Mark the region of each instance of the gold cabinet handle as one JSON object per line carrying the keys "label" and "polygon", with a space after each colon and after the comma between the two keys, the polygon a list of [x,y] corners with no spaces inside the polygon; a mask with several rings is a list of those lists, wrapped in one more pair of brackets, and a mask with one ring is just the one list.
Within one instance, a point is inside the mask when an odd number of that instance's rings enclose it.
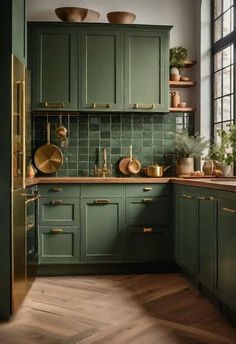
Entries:
{"label": "gold cabinet handle", "polygon": [[189,199],[193,199],[193,196],[188,195],[184,194],[180,195],[183,197],[181,198]]}
{"label": "gold cabinet handle", "polygon": [[212,196],[208,197],[198,197],[199,200],[203,200],[214,201],[215,198]]}
{"label": "gold cabinet handle", "polygon": [[50,103],[46,101],[44,104],[44,107],[47,108],[64,108],[65,106],[64,102],[60,103]]}
{"label": "gold cabinet handle", "polygon": [[107,109],[111,109],[112,106],[111,103],[103,104],[92,103],[91,108],[95,109],[98,108]]}
{"label": "gold cabinet handle", "polygon": [[50,233],[53,234],[58,234],[63,232],[63,229],[59,228],[54,228],[50,230]]}
{"label": "gold cabinet handle", "polygon": [[111,200],[107,199],[97,199],[92,202],[95,204],[107,204],[111,203]]}
{"label": "gold cabinet handle", "polygon": [[226,208],[226,207],[221,209],[224,211],[230,213],[236,214],[236,209]]}
{"label": "gold cabinet handle", "polygon": [[151,191],[152,189],[152,187],[145,187],[144,186],[143,191]]}
{"label": "gold cabinet handle", "polygon": [[153,228],[151,227],[144,227],[143,230],[144,233],[151,233],[153,230]]}
{"label": "gold cabinet handle", "polygon": [[137,104],[134,104],[133,108],[136,109],[155,109],[155,105],[154,103],[150,104],[141,104],[135,103]]}
{"label": "gold cabinet handle", "polygon": [[153,201],[153,199],[151,198],[144,198],[143,201],[145,203],[152,203]]}
{"label": "gold cabinet handle", "polygon": [[33,223],[29,223],[26,227],[26,231],[27,231],[34,227],[35,224]]}
{"label": "gold cabinet handle", "polygon": [[62,191],[62,188],[60,187],[54,187],[50,189],[52,190],[50,191],[58,192]]}
{"label": "gold cabinet handle", "polygon": [[53,205],[59,205],[63,204],[63,200],[52,200],[50,203]]}
{"label": "gold cabinet handle", "polygon": [[35,196],[31,195],[33,196],[30,195],[24,194],[21,195],[27,197],[26,201],[25,199],[25,204],[29,204],[30,203],[38,200],[41,196],[39,195]]}

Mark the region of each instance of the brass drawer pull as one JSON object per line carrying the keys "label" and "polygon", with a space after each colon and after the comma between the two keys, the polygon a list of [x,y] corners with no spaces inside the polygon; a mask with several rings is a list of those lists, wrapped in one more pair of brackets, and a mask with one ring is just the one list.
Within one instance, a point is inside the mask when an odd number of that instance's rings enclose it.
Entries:
{"label": "brass drawer pull", "polygon": [[63,229],[59,228],[54,228],[50,230],[50,233],[53,234],[58,234],[63,232]]}
{"label": "brass drawer pull", "polygon": [[188,195],[184,194],[183,193],[182,198],[189,199],[193,199],[193,196]]}
{"label": "brass drawer pull", "polygon": [[198,197],[199,200],[203,200],[214,201],[215,198],[212,196],[208,197]]}
{"label": "brass drawer pull", "polygon": [[24,195],[27,197],[31,197],[25,200],[25,204],[29,204],[30,203],[38,200],[41,196],[37,195],[39,196],[34,196]]}
{"label": "brass drawer pull", "polygon": [[136,109],[155,109],[155,105],[154,103],[152,104],[134,104],[133,108]]}
{"label": "brass drawer pull", "polygon": [[103,104],[92,103],[91,108],[95,109],[98,108],[107,109],[111,109],[112,106],[111,103]]}
{"label": "brass drawer pull", "polygon": [[59,205],[63,204],[63,200],[52,200],[50,203],[50,204],[55,205]]}
{"label": "brass drawer pull", "polygon": [[111,200],[107,199],[96,199],[98,200],[94,200],[93,203],[96,204],[107,204],[111,203]]}
{"label": "brass drawer pull", "polygon": [[33,228],[35,224],[33,223],[31,223],[26,226],[26,231],[27,231]]}
{"label": "brass drawer pull", "polygon": [[152,187],[145,187],[144,186],[143,191],[151,191],[152,189]]}
{"label": "brass drawer pull", "polygon": [[62,191],[62,188],[60,187],[54,187],[50,189],[52,190],[50,191],[58,192]]}
{"label": "brass drawer pull", "polygon": [[236,214],[236,209],[226,208],[226,207],[221,209],[224,211],[230,213]]}
{"label": "brass drawer pull", "polygon": [[152,203],[153,201],[153,199],[151,198],[144,198],[143,201],[145,203]]}
{"label": "brass drawer pull", "polygon": [[144,233],[151,233],[153,229],[152,227],[144,227],[143,230]]}
{"label": "brass drawer pull", "polygon": [[64,102],[60,103],[53,103],[45,102],[44,105],[45,108],[64,108],[65,106]]}

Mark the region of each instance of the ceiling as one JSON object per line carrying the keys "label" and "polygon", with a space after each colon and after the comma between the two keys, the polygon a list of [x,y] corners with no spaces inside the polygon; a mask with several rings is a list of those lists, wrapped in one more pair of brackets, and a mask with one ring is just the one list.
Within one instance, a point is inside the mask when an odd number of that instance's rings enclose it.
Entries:
{"label": "ceiling", "polygon": [[[136,14],[136,19],[135,23],[142,24],[170,24],[165,22],[164,23],[165,19],[161,20],[163,8],[166,8],[166,3],[169,1],[170,5],[173,4],[173,0],[123,0],[75,0],[27,0],[27,19],[30,21],[56,21],[60,20],[56,16],[54,10],[58,7],[82,7],[91,9],[97,11],[101,14],[99,22],[107,22],[106,13],[112,11],[116,11],[121,10],[132,12]],[[157,12],[158,14],[158,23],[157,22]],[[164,14],[164,18],[166,17]]]}

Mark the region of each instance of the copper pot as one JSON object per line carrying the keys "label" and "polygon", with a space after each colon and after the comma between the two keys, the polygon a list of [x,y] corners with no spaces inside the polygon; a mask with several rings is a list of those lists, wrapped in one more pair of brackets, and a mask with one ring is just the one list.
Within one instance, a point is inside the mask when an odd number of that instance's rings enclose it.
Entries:
{"label": "copper pot", "polygon": [[166,166],[168,167],[161,166],[157,164],[155,165],[148,166],[148,167],[144,169],[144,173],[149,177],[161,177],[165,174],[164,173],[167,169],[171,167],[172,166]]}

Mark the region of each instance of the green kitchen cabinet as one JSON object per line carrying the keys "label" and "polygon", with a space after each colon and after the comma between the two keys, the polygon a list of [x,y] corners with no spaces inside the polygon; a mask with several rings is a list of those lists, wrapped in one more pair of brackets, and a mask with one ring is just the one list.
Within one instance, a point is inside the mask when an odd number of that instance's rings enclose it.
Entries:
{"label": "green kitchen cabinet", "polygon": [[77,109],[77,36],[75,28],[71,27],[67,27],[62,24],[50,25],[47,24],[30,27],[29,50],[30,62],[32,74],[32,110],[48,110],[46,111],[65,110],[72,111]]}
{"label": "green kitchen cabinet", "polygon": [[141,29],[129,29],[125,30],[125,57],[124,78],[125,110],[132,111],[167,112],[169,108],[168,100],[169,98],[169,88],[168,84],[169,76],[169,29]]}
{"label": "green kitchen cabinet", "polygon": [[199,192],[198,195],[198,279],[200,283],[206,287],[210,291],[214,292],[215,287],[216,265],[216,204],[214,194]]}
{"label": "green kitchen cabinet", "polygon": [[27,38],[26,34],[27,30],[26,21],[26,5],[25,0],[16,0],[12,2],[12,52],[25,66],[27,61],[26,50]]}
{"label": "green kitchen cabinet", "polygon": [[80,232],[78,228],[74,227],[59,226],[55,225],[55,227],[51,226],[44,227],[40,227],[39,232],[39,263],[45,264],[50,263],[74,263],[79,262],[80,258]]}
{"label": "green kitchen cabinet", "polygon": [[[97,197],[95,198],[82,198],[81,203],[81,212],[82,216],[81,221],[81,260],[84,262],[95,261],[93,262],[123,261],[124,245],[124,229],[125,225],[124,220],[124,198],[114,197],[105,198]],[[112,192],[112,187],[109,188]]]}
{"label": "green kitchen cabinet", "polygon": [[196,277],[197,271],[197,232],[198,228],[197,217],[197,197],[194,191],[190,190],[186,187],[184,188],[180,187],[176,187],[175,198],[175,260],[187,273],[193,277]]}
{"label": "green kitchen cabinet", "polygon": [[99,111],[107,110],[108,111],[113,111],[122,110],[123,106],[122,91],[122,62],[123,56],[122,43],[123,43],[121,30],[115,29],[111,27],[101,28],[98,26],[95,28],[91,28],[87,27],[80,30],[80,39],[79,43],[80,51],[79,59],[81,76],[80,78],[80,86],[79,90],[80,96],[80,110]]}
{"label": "green kitchen cabinet", "polygon": [[218,199],[218,221],[217,236],[218,234],[217,243],[217,268],[217,290],[216,288],[217,295],[226,305],[236,312],[236,268],[236,200],[223,198]]}
{"label": "green kitchen cabinet", "polygon": [[141,198],[135,197],[137,198],[126,198],[126,256],[128,260],[139,261],[166,260],[171,260],[171,251],[169,221],[170,214],[169,203],[169,197],[161,197],[157,198],[151,197]]}

